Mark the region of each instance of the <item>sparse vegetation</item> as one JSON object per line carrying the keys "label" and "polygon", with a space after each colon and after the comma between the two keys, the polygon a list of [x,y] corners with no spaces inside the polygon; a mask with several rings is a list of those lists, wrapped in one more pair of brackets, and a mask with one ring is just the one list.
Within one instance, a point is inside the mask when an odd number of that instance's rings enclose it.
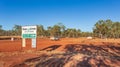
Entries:
{"label": "sparse vegetation", "polygon": [[94,36],[102,38],[120,38],[120,22],[114,22],[110,20],[99,20],[94,26],[93,30]]}
{"label": "sparse vegetation", "polygon": [[[42,25],[37,25],[37,36],[40,37],[51,37],[49,36],[58,37],[68,37],[66,38],[61,38],[60,40],[56,41],[51,41],[50,39],[46,38],[37,38],[37,50],[23,50],[25,49],[29,49],[31,45],[29,45],[30,43],[30,40],[28,39],[25,41],[29,42],[29,43],[26,44],[26,48],[21,48],[21,40],[13,41],[6,40],[2,41],[1,39],[0,56],[0,66],[11,67],[116,67],[120,66],[119,61],[120,63],[120,44],[119,39],[98,39],[101,38],[120,38],[120,22],[114,22],[110,20],[99,20],[95,25],[93,29],[93,32],[83,32],[79,29],[70,28],[66,28],[63,24],[59,23],[53,26],[49,26],[46,30]],[[21,26],[19,25],[15,25],[12,30],[6,30],[2,29],[2,27],[0,24],[0,40],[1,38],[3,39],[10,38],[14,36],[14,38],[22,38],[20,37],[21,33]],[[17,50],[20,52],[12,52],[4,53],[4,51],[10,51],[11,50],[15,51]],[[83,38],[81,37],[91,37],[91,39]],[[95,39],[94,38],[94,37],[100,37]],[[13,60],[11,63],[11,59]],[[82,38],[77,38],[80,37]],[[9,64],[6,63],[8,62]],[[3,48],[4,47],[6,48]]]}
{"label": "sparse vegetation", "polygon": [[[37,35],[41,37],[48,37],[53,36],[57,37],[55,36],[60,37],[71,37],[69,38],[73,37],[71,38],[81,37],[85,37],[92,36],[102,38],[120,38],[120,22],[114,22],[110,20],[98,20],[100,21],[96,22],[95,26],[94,24],[93,32],[84,32],[79,29],[71,28],[67,28],[61,23],[56,24],[52,26],[48,26],[46,30],[43,25],[37,25]],[[0,25],[0,36],[20,36],[21,34],[21,26],[19,25],[14,25],[13,29],[11,30],[6,30],[2,29],[2,25]]]}

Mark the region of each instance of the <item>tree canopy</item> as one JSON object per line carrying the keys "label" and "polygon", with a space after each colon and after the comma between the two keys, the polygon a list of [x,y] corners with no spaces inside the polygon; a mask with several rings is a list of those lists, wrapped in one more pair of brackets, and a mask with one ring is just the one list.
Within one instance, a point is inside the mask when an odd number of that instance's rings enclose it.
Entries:
{"label": "tree canopy", "polygon": [[[107,20],[100,20],[95,23],[93,27],[93,32],[85,32],[81,31],[81,29],[70,28],[66,28],[66,26],[61,23],[58,23],[52,26],[48,26],[46,30],[44,27],[44,26],[39,24],[38,26],[37,24],[37,36],[44,37],[49,37],[53,36],[58,37],[75,37],[73,38],[80,37],[85,37],[92,36],[102,38],[120,38],[120,22],[113,22],[113,21],[109,19]],[[22,33],[21,28],[23,26],[17,25],[13,25],[15,26],[11,29],[13,30],[6,30],[2,29],[2,25],[0,25],[0,36],[21,36],[21,31]]]}
{"label": "tree canopy", "polygon": [[94,25],[93,32],[96,37],[107,38],[120,38],[120,22],[114,22],[108,19],[109,20],[100,20]]}

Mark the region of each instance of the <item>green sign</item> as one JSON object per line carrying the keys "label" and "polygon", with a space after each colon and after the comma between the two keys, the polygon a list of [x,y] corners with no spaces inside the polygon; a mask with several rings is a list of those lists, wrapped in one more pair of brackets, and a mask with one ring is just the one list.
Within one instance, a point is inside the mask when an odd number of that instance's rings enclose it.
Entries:
{"label": "green sign", "polygon": [[22,34],[22,38],[36,38],[36,34]]}
{"label": "green sign", "polygon": [[22,38],[36,38],[37,36],[36,32],[37,34],[37,26],[23,26],[22,29]]}

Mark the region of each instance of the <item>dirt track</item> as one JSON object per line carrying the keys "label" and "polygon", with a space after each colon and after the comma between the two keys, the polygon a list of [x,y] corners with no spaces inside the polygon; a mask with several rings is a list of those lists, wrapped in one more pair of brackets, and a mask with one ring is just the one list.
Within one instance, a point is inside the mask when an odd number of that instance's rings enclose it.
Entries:
{"label": "dirt track", "polygon": [[0,67],[35,67],[118,67],[120,66],[119,62],[120,64],[120,39],[115,39],[117,40],[111,39],[106,40],[104,39],[98,39],[88,40],[85,38],[65,38],[61,39],[58,41],[52,41],[46,38],[43,39],[37,39],[37,49],[35,49],[31,50],[31,40],[29,40],[28,38],[26,47],[24,48],[21,47],[21,40],[10,41],[8,40],[0,40],[0,52],[1,50],[0,57]]}

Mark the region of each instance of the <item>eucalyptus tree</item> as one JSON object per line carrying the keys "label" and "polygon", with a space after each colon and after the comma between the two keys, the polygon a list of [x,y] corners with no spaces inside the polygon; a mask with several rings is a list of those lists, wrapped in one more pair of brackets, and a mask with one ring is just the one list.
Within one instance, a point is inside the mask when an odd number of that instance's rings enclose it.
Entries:
{"label": "eucalyptus tree", "polygon": [[44,25],[37,25],[37,35],[42,37],[45,36],[45,30],[43,26]]}
{"label": "eucalyptus tree", "polygon": [[67,28],[65,31],[65,36],[68,37],[80,37],[81,33],[80,29],[76,30],[78,29],[72,28]]}
{"label": "eucalyptus tree", "polygon": [[63,37],[64,36],[65,26],[61,23],[57,23],[59,24],[54,24],[56,25],[52,26],[47,27],[47,31],[48,31],[50,36],[52,36]]}
{"label": "eucalyptus tree", "polygon": [[60,33],[61,35],[59,36],[64,37],[65,33],[65,29],[66,29],[65,25],[64,25],[61,23],[57,23],[56,25],[60,27]]}
{"label": "eucalyptus tree", "polygon": [[13,30],[15,35],[17,36],[21,36],[22,29],[20,25],[14,25]]}
{"label": "eucalyptus tree", "polygon": [[47,27],[48,36],[53,36],[52,31],[52,27],[50,26]]}
{"label": "eucalyptus tree", "polygon": [[94,26],[93,31],[96,36],[96,34],[99,35],[101,34],[101,36],[112,38],[119,38],[120,36],[120,22],[114,22],[110,20],[101,20],[97,22]]}
{"label": "eucalyptus tree", "polygon": [[96,34],[94,35],[102,38],[103,34],[103,30],[102,26],[104,22],[103,20],[100,20],[94,25],[93,32],[94,33]]}
{"label": "eucalyptus tree", "polygon": [[3,28],[2,30],[2,25],[0,25],[0,36],[3,36],[4,32]]}
{"label": "eucalyptus tree", "polygon": [[53,36],[55,36],[59,37],[61,34],[61,27],[57,25],[54,25],[52,28],[51,33],[52,31]]}
{"label": "eucalyptus tree", "polygon": [[120,36],[120,23],[118,22],[114,22],[112,26],[112,34],[114,38],[119,38]]}

